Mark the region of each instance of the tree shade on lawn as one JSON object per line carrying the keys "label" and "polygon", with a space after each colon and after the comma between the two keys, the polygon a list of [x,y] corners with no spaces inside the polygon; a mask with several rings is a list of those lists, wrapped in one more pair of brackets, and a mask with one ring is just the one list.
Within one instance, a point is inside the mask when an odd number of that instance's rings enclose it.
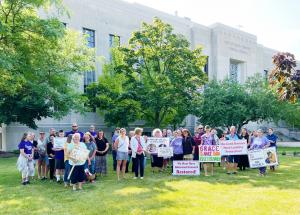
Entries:
{"label": "tree shade on lawn", "polygon": [[[168,173],[152,174],[148,164],[144,180],[132,180],[133,174],[129,174],[127,179],[117,183],[115,174],[112,170],[111,159],[109,163],[109,175],[105,178],[99,180],[94,184],[86,184],[83,191],[72,192],[71,188],[67,189],[61,185],[54,183],[35,181],[30,185],[21,187],[18,173],[15,167],[16,158],[0,158],[0,208],[1,214],[70,214],[74,215],[81,214],[299,214],[300,190],[300,161],[299,157],[280,156],[280,168],[264,177],[257,177],[258,170],[251,170],[228,176],[221,168],[217,167],[215,176],[211,177],[173,177]],[[289,152],[300,151],[300,148],[282,148],[278,150]]]}

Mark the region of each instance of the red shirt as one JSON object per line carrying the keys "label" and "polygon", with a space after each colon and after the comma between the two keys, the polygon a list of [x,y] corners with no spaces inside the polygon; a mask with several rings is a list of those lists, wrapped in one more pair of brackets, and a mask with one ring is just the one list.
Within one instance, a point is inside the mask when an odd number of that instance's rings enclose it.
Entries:
{"label": "red shirt", "polygon": [[195,154],[198,155],[199,153],[199,145],[201,145],[201,136],[205,133],[201,132],[199,134],[194,136],[195,146]]}

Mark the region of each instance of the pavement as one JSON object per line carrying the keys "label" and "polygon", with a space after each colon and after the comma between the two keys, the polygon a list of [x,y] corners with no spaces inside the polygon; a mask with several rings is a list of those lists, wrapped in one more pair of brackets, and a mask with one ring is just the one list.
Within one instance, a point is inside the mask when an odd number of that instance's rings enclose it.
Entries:
{"label": "pavement", "polygon": [[286,147],[300,147],[300,142],[277,142],[277,146]]}

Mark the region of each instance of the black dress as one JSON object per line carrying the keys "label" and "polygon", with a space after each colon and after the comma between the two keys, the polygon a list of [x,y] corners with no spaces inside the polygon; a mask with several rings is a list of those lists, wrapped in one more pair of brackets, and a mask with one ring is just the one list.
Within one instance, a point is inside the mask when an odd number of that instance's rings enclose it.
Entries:
{"label": "black dress", "polygon": [[[249,168],[249,164],[248,155],[240,155],[240,157],[239,161],[238,166],[240,169],[241,170],[246,170],[244,169]],[[249,139],[249,135],[247,132],[246,135],[243,136],[242,134],[240,137],[242,139],[246,139],[248,144]]]}

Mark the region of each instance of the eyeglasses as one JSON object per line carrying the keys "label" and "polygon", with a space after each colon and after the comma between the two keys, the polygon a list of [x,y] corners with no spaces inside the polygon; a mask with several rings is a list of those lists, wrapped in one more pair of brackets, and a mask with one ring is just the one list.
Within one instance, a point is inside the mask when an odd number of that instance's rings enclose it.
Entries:
{"label": "eyeglasses", "polygon": [[77,126],[71,126],[74,127],[79,127]]}

